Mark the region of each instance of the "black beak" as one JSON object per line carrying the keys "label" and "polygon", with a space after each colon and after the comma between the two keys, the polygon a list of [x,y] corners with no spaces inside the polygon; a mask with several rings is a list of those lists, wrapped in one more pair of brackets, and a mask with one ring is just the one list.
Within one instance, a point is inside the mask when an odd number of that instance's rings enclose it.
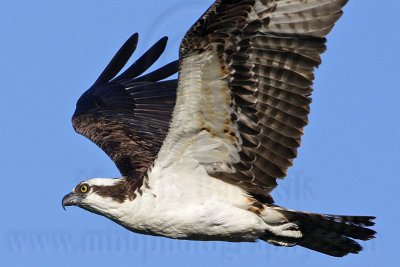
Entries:
{"label": "black beak", "polygon": [[82,198],[81,196],[76,194],[72,192],[63,197],[62,202],[62,206],[64,210],[66,210],[65,207],[68,206],[78,205],[81,202]]}

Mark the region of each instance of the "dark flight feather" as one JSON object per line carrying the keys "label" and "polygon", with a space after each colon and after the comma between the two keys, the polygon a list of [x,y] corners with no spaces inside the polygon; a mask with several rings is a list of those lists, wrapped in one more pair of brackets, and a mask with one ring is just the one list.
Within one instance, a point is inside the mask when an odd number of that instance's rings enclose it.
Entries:
{"label": "dark flight feather", "polygon": [[176,61],[146,75],[136,78],[155,63],[165,49],[167,38],[163,38],[154,45],[130,67],[120,75],[114,78],[127,62],[137,46],[138,35],[134,34],[120,49],[91,88],[82,95],[78,101],[75,112],[72,118],[73,127],[79,133],[87,137],[101,148],[115,163],[120,172],[130,182],[131,193],[143,183],[143,178],[146,172],[152,165],[167,133],[176,97],[177,80],[160,81],[178,72],[178,65]]}
{"label": "dark flight feather", "polygon": [[136,49],[138,41],[138,34],[136,33],[129,38],[119,50],[104,70],[98,78],[93,85],[93,87],[108,82],[118,74],[125,65],[129,59]]}
{"label": "dark flight feather", "polygon": [[157,42],[149,49],[126,70],[114,79],[114,81],[118,81],[136,78],[138,76],[142,74],[155,63],[164,51],[167,43],[168,37],[164,37]]}

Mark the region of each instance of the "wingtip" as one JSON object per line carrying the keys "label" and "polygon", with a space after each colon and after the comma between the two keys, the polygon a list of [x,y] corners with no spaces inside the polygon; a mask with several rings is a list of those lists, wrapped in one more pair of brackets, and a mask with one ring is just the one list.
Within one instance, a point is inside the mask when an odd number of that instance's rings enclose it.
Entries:
{"label": "wingtip", "polygon": [[123,80],[128,79],[132,79],[137,77],[144,73],[147,70],[155,63],[165,50],[169,37],[165,36],[160,39],[152,46],[138,59],[127,69],[122,73],[118,76],[113,79],[113,81]]}
{"label": "wingtip", "polygon": [[95,82],[92,87],[107,82],[116,76],[118,73],[125,65],[136,49],[137,48],[139,35],[138,33],[134,33],[122,46],[117,52]]}
{"label": "wingtip", "polygon": [[[139,35],[136,31],[136,33],[132,34],[125,42],[121,48],[123,47],[127,47],[134,48],[135,51],[138,44],[139,39]],[[133,54],[134,50],[132,53]]]}
{"label": "wingtip", "polygon": [[169,40],[168,36],[165,36],[161,38],[160,41],[167,42],[168,42],[168,38]]}
{"label": "wingtip", "polygon": [[168,37],[166,36],[163,37],[158,41],[157,42],[155,45],[155,46],[159,46],[159,48],[163,51],[164,51],[167,45],[168,41]]}
{"label": "wingtip", "polygon": [[139,39],[139,35],[137,31],[136,33],[135,33],[132,35],[131,36],[128,40],[129,41],[130,40],[134,42],[136,44],[137,44]]}

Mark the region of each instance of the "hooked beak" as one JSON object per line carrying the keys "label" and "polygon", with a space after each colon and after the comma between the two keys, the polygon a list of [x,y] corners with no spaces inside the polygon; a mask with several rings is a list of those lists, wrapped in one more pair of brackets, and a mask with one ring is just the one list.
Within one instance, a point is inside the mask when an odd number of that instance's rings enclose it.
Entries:
{"label": "hooked beak", "polygon": [[81,202],[82,198],[81,196],[76,194],[72,192],[63,197],[62,202],[62,206],[64,210],[66,210],[65,207],[68,206],[78,205]]}

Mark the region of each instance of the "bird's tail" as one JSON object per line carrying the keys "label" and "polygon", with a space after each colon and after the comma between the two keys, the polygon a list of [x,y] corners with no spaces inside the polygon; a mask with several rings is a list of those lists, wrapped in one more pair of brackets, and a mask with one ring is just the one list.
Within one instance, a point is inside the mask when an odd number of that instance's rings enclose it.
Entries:
{"label": "bird's tail", "polygon": [[[356,254],[362,250],[362,246],[353,239],[364,240],[369,240],[375,237],[376,232],[366,227],[373,226],[375,217],[369,216],[345,216],[310,213],[289,210],[279,207],[271,207],[274,212],[278,212],[286,219],[286,223],[280,224],[281,229],[285,229],[285,231],[268,231],[261,239],[274,245],[285,246],[290,246],[299,245],[303,247],[329,255],[337,257],[341,257],[351,253]],[[287,229],[281,227],[287,225]]]}

